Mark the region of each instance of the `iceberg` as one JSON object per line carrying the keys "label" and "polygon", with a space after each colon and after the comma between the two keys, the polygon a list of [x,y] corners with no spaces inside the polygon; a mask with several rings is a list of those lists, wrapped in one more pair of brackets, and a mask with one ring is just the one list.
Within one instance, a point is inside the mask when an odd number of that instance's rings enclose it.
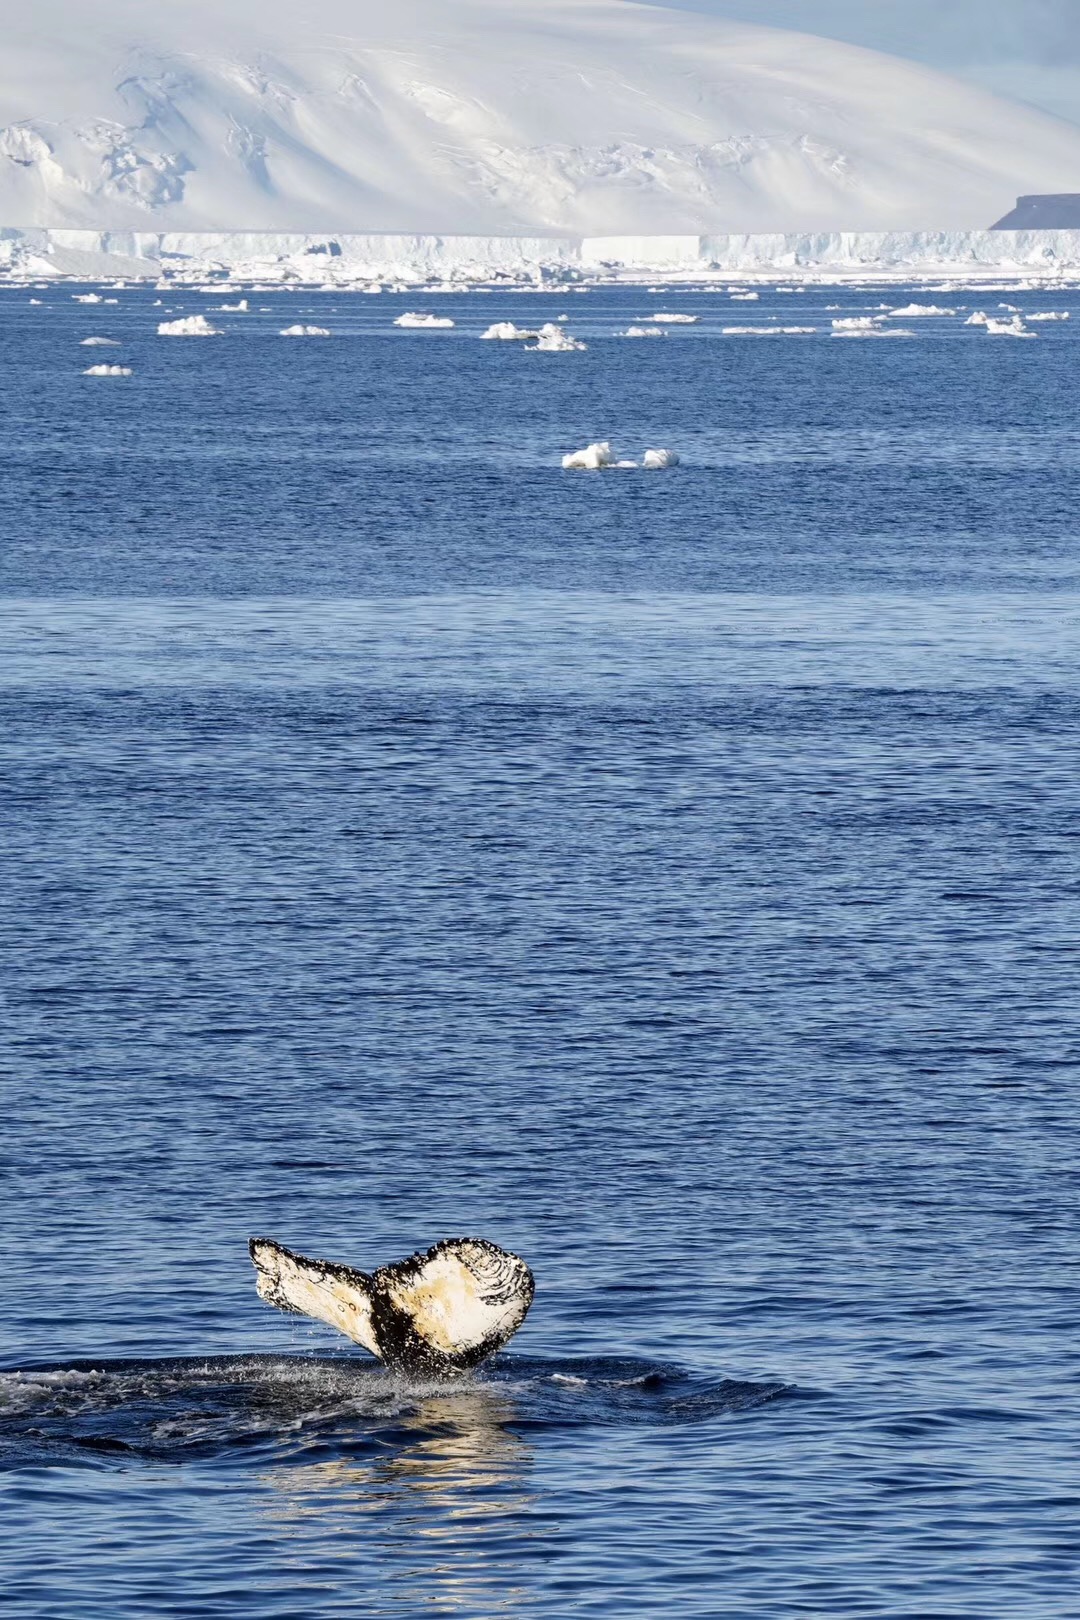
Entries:
{"label": "iceberg", "polygon": [[92,377],[127,377],[133,374],[132,368],[118,365],[100,364],[88,368],[81,374]]}
{"label": "iceberg", "polygon": [[958,314],[955,309],[912,303],[899,308],[893,309],[889,312],[891,318],[938,317],[950,317]]}
{"label": "iceberg", "polygon": [[120,346],[119,341],[101,336],[90,336],[81,340],[80,346]]}
{"label": "iceberg", "polygon": [[223,335],[220,328],[215,327],[201,314],[160,322],[157,328],[158,335],[186,336],[210,336]]}
{"label": "iceberg", "polygon": [[651,318],[654,323],[671,325],[680,324],[697,324],[699,316],[682,313],[660,312],[654,314]]}
{"label": "iceberg", "polygon": [[832,328],[835,334],[865,332],[879,330],[882,323],[887,317],[879,315],[875,316],[851,317],[836,318],[832,322]]}
{"label": "iceberg", "polygon": [[677,453],[669,449],[658,448],[656,449],[647,449],[644,454],[642,462],[643,469],[654,470],[665,470],[679,465],[681,459]]}
{"label": "iceberg", "polygon": [[662,337],[666,335],[662,327],[658,326],[631,326],[621,335],[626,338],[637,339],[655,337]]}
{"label": "iceberg", "polygon": [[306,325],[298,323],[281,330],[279,334],[284,337],[331,337],[331,333],[328,329],[314,325]]}
{"label": "iceberg", "polygon": [[1026,318],[1027,322],[1055,322],[1068,321],[1071,317],[1070,312],[1043,312],[1027,314]]}

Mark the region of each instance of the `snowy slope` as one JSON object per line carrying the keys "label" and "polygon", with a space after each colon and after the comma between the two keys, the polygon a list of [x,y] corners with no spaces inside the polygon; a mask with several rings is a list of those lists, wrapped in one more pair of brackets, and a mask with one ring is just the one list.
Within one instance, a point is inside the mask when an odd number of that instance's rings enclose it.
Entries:
{"label": "snowy slope", "polygon": [[1001,216],[1020,192],[1080,190],[1080,130],[907,62],[808,36],[704,19],[700,14],[605,0],[166,0],[37,0],[6,26],[0,66],[0,223],[107,229],[615,233],[978,228]]}

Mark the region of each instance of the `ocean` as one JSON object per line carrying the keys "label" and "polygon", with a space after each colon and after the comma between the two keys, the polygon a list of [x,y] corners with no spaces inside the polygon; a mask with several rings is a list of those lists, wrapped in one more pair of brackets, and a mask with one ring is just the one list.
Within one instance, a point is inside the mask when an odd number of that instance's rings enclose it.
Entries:
{"label": "ocean", "polygon": [[[1076,1438],[1077,1363],[1080,542],[1080,294],[818,287],[739,305],[712,291],[380,296],[255,291],[217,339],[159,339],[156,322],[214,307],[213,296],[127,288],[90,307],[66,287],[0,290],[0,828],[0,936],[6,968],[0,1156],[0,1555],[9,1620],[337,1620],[337,1616],[640,1620],[1074,1620],[1080,1612]],[[457,1385],[410,1387],[327,1329],[260,1303],[245,1245],[252,1233],[368,1269],[449,1236],[482,1235],[523,1254],[537,1275],[536,1302],[509,1350]],[[548,355],[475,339],[496,319],[532,325],[564,313],[587,352]],[[599,438],[628,458],[667,445],[683,458],[670,472],[564,473],[560,457]],[[893,322],[913,339],[839,341],[830,322],[914,299],[962,312]],[[1026,343],[963,326],[965,313],[1005,302],[1073,313]],[[615,337],[659,310],[699,315],[659,341]],[[723,337],[723,325],[815,325],[814,336]],[[408,307],[452,316],[452,331],[394,330]],[[331,339],[281,340],[295,321],[327,326]],[[130,378],[83,377],[100,362],[132,367]]]}

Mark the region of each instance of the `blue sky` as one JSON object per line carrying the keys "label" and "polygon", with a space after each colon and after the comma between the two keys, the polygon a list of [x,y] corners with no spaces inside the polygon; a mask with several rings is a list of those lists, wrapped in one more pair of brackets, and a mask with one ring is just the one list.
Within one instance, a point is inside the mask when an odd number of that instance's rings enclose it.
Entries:
{"label": "blue sky", "polygon": [[1080,0],[652,0],[729,19],[799,29],[912,58],[1025,100],[1080,124]]}

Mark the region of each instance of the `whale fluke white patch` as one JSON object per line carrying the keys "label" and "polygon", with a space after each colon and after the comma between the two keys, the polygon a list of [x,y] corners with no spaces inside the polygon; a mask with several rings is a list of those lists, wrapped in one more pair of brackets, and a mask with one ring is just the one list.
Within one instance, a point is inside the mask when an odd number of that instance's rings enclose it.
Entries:
{"label": "whale fluke white patch", "polygon": [[447,1239],[425,1252],[367,1274],[337,1263],[303,1257],[267,1238],[251,1239],[250,1254],[258,1274],[258,1296],[282,1310],[313,1316],[345,1334],[395,1369],[423,1377],[447,1377],[475,1366],[508,1342],[524,1320],[534,1295],[534,1279],[523,1260],[483,1238]]}

